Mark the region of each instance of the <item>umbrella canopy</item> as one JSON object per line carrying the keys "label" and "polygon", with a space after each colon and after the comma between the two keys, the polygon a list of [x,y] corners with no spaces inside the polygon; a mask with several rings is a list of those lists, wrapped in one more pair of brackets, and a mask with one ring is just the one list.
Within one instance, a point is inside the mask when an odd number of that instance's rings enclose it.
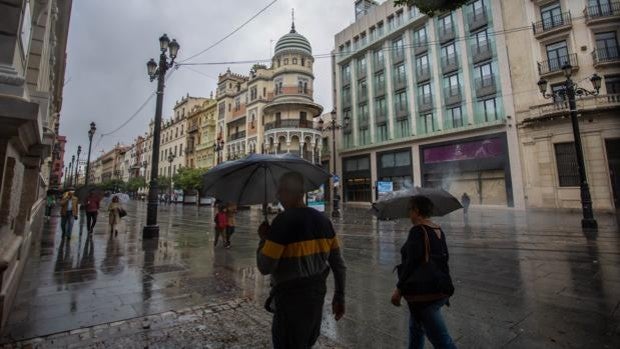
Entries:
{"label": "umbrella canopy", "polygon": [[442,216],[461,208],[462,206],[458,199],[445,190],[438,188],[426,188],[416,187],[416,188],[398,191],[387,194],[372,205],[372,212],[381,220],[404,218],[409,217],[409,201],[412,196],[419,195],[428,197],[433,203],[434,207],[432,216]]}
{"label": "umbrella canopy", "polygon": [[105,205],[109,205],[114,197],[118,197],[119,198],[119,202],[124,203],[126,203],[130,201],[130,198],[128,194],[122,193],[115,193],[117,194],[113,194],[109,195],[103,199],[103,202]]}
{"label": "umbrella canopy", "polygon": [[294,155],[290,154],[273,155],[261,154],[252,154],[242,159],[223,163],[213,168],[203,175],[203,194],[214,197],[221,201],[234,203],[238,205],[246,205],[265,204],[275,201],[278,182],[281,176],[289,172],[299,172],[304,178],[304,188],[306,192],[314,190],[327,181],[330,175],[324,169]]}
{"label": "umbrella canopy", "polygon": [[83,186],[79,188],[75,191],[75,195],[79,198],[80,202],[85,202],[90,192],[93,191],[96,196],[100,199],[104,197],[104,190],[99,187],[95,185],[86,185],[88,186]]}

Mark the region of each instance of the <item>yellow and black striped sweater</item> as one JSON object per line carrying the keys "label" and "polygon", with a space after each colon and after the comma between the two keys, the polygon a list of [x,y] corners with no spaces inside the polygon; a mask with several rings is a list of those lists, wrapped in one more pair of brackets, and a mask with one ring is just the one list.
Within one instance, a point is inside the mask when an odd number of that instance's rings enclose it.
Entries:
{"label": "yellow and black striped sweater", "polygon": [[272,276],[272,287],[276,287],[282,283],[312,277],[323,273],[330,267],[334,273],[335,287],[334,302],[344,302],[344,294],[346,267],[341,252],[339,243],[330,220],[321,213],[311,208],[304,207],[288,209],[276,217],[273,221],[266,240],[260,242],[257,253],[257,265],[261,273]]}

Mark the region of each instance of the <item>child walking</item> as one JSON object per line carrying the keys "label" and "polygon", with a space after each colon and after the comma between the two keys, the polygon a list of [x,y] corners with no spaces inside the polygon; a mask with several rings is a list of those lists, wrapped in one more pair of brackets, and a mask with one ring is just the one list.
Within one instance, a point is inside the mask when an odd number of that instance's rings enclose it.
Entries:
{"label": "child walking", "polygon": [[214,247],[217,246],[220,236],[222,236],[225,241],[225,245],[227,241],[225,235],[228,223],[228,218],[223,205],[220,205],[214,219],[215,225],[215,236]]}

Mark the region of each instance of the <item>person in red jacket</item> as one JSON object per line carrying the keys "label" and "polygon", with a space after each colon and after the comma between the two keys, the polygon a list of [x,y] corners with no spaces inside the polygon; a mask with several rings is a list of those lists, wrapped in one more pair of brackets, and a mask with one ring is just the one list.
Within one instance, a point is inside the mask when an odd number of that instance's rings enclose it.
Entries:
{"label": "person in red jacket", "polygon": [[215,233],[214,248],[218,243],[220,235],[226,240],[225,234],[228,224],[228,217],[226,213],[224,205],[220,205],[216,214],[214,218],[215,226]]}
{"label": "person in red jacket", "polygon": [[95,192],[91,190],[86,200],[86,207],[87,225],[87,229],[88,233],[92,233],[97,220],[98,211],[100,207],[100,202],[101,198],[95,194]]}

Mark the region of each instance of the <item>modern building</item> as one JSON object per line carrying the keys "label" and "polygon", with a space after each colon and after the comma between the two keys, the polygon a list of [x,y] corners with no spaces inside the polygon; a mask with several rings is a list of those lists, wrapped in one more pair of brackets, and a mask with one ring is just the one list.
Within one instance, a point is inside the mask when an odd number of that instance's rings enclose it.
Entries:
{"label": "modern building", "polygon": [[51,173],[55,171],[51,158],[58,131],[62,102],[66,56],[66,48],[72,1],[42,0],[7,0],[0,2],[0,126],[0,249],[0,330],[5,323],[25,265],[28,261],[31,244],[36,241],[44,213],[46,191],[50,184]]}
{"label": "modern building", "polygon": [[313,95],[314,76],[313,71],[314,60],[310,43],[305,37],[297,32],[293,23],[290,32],[280,38],[276,44],[270,67],[258,64],[254,65],[248,76],[232,73],[229,69],[219,76],[217,95],[217,133],[216,146],[218,161],[236,159],[252,153],[267,153],[271,154],[292,153],[314,162],[320,163],[321,139],[321,132],[316,130],[313,119],[321,114],[323,107],[314,102]]}
{"label": "modern building", "polygon": [[522,159],[525,199],[527,207],[564,208],[581,208],[578,170],[572,130],[567,99],[563,96],[547,99],[543,98],[536,83],[542,77],[549,82],[548,93],[560,91],[565,78],[561,67],[568,62],[572,67],[572,80],[580,87],[593,91],[590,79],[595,72],[602,78],[602,85],[598,96],[577,96],[577,106],[586,168],[594,209],[609,210],[620,207],[620,94],[620,53],[618,43],[620,32],[620,2],[605,0],[562,0],[558,1],[504,1],[501,15],[505,20],[506,28],[530,27],[529,29],[505,34],[508,52]]}
{"label": "modern building", "polygon": [[467,192],[475,204],[523,208],[524,199],[514,106],[505,36],[495,34],[506,30],[501,1],[479,0],[470,3],[457,10],[430,18],[422,14],[414,7],[395,7],[393,1],[378,3],[366,1],[361,12],[356,10],[356,21],[336,35],[333,64],[338,121],[348,116],[352,122],[342,132],[342,144],[338,156],[338,173],[342,180],[342,197],[345,202],[370,202],[377,199],[377,182],[387,182],[396,190],[414,186],[441,187],[458,197]]}

